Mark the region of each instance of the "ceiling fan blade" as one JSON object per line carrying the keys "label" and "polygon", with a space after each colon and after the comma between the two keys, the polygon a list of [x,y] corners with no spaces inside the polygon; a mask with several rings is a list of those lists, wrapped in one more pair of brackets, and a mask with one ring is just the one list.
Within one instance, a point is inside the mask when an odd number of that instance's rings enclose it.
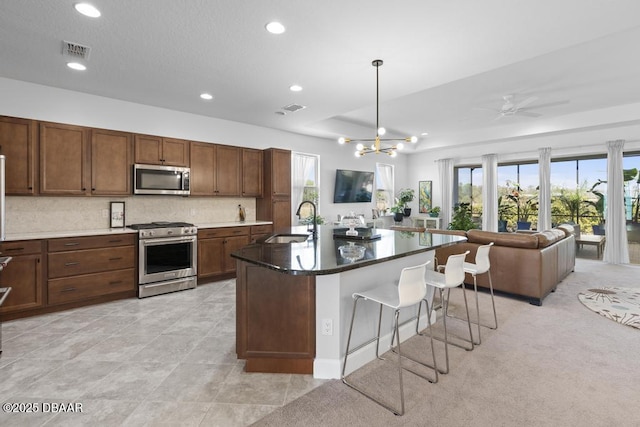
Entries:
{"label": "ceiling fan blade", "polygon": [[515,109],[518,110],[525,107],[530,104],[536,101],[539,98],[536,96],[532,96],[528,98],[527,98],[520,102],[516,104]]}
{"label": "ceiling fan blade", "polygon": [[521,111],[521,110],[517,112],[516,115],[529,117],[533,117],[535,118],[543,116],[540,114],[527,111]]}
{"label": "ceiling fan blade", "polygon": [[566,104],[570,102],[569,100],[561,100],[563,101],[550,102],[550,103],[535,105],[530,108],[535,109],[543,108],[552,107]]}

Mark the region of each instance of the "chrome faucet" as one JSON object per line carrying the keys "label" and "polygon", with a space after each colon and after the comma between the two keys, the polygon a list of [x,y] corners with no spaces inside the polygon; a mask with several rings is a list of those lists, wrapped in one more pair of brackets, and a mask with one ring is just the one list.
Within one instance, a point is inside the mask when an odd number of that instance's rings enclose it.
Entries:
{"label": "chrome faucet", "polygon": [[[306,203],[310,204],[313,208],[313,228],[312,233],[314,241],[317,237],[317,225],[316,206],[313,202],[306,200],[299,205],[299,206],[296,212],[296,214],[300,219],[300,211],[303,205]],[[307,227],[307,231],[309,231],[309,227]]]}

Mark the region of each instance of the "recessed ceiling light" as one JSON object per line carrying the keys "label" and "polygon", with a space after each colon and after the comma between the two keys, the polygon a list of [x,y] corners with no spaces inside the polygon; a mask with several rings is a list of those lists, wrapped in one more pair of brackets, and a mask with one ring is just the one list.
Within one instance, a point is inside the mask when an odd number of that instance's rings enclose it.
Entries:
{"label": "recessed ceiling light", "polygon": [[295,85],[295,84],[291,86],[290,85],[290,90],[294,92],[297,92],[302,91],[303,88],[299,85]]}
{"label": "recessed ceiling light", "polygon": [[66,65],[70,68],[74,70],[82,71],[86,70],[86,66],[80,63],[76,62],[70,62]]}
{"label": "recessed ceiling light", "polygon": [[214,96],[208,93],[203,93],[199,96],[203,99],[206,100],[212,100]]}
{"label": "recessed ceiling light", "polygon": [[421,133],[421,136],[427,136],[428,134],[428,132],[425,132]]}
{"label": "recessed ceiling light", "polygon": [[284,33],[286,29],[285,28],[281,23],[277,22],[273,21],[275,22],[271,22],[267,23],[265,27],[267,31],[273,34],[280,34]]}
{"label": "recessed ceiling light", "polygon": [[84,15],[92,18],[96,18],[101,16],[101,12],[95,7],[92,5],[88,3],[77,3],[73,6],[78,12]]}

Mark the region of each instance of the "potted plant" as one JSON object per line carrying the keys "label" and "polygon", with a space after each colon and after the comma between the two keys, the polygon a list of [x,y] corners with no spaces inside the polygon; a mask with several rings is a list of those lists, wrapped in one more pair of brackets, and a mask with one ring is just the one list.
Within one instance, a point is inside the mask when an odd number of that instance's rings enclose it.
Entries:
{"label": "potted plant", "polygon": [[451,223],[449,223],[448,228],[450,230],[462,230],[467,231],[471,229],[475,229],[476,225],[472,218],[470,207],[470,203],[460,203],[454,207],[454,211]]}
{"label": "potted plant", "polygon": [[522,230],[528,230],[531,226],[529,219],[530,216],[534,215],[537,210],[537,195],[525,195],[518,183],[513,183],[507,180],[507,186],[515,186],[511,190],[510,194],[506,194],[508,198],[516,204],[518,218],[517,225],[517,229]]}
{"label": "potted plant", "polygon": [[400,222],[403,220],[404,214],[404,205],[399,203],[396,203],[395,205],[390,208],[390,210],[394,215],[394,221],[396,222]]}
{"label": "potted plant", "polygon": [[414,200],[414,190],[409,188],[405,188],[400,190],[397,197],[397,204],[403,207],[403,211],[405,216],[410,216],[411,212],[411,208],[408,207],[408,203]]}
{"label": "potted plant", "polygon": [[513,210],[514,206],[510,203],[508,198],[505,199],[504,196],[499,196],[498,201],[498,214],[499,218],[498,223],[498,232],[507,232],[508,217],[512,217],[514,213]]}
{"label": "potted plant", "polygon": [[439,206],[435,206],[431,208],[429,212],[429,216],[432,217],[436,218],[439,216],[441,209]]}

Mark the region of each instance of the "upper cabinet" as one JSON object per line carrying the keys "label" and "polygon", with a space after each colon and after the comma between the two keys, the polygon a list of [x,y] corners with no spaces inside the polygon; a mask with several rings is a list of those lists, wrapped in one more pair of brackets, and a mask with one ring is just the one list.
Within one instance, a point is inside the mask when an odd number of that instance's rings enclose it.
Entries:
{"label": "upper cabinet", "polygon": [[90,166],[89,155],[89,129],[84,127],[40,122],[40,194],[53,195],[89,195],[90,176],[89,171]]}
{"label": "upper cabinet", "polygon": [[8,117],[0,117],[0,154],[6,155],[6,186],[5,190],[7,195],[33,195],[37,193],[37,123],[32,120]]}
{"label": "upper cabinet", "polygon": [[155,164],[171,166],[178,166],[189,167],[189,141],[184,140],[145,135],[135,135],[135,162],[143,164]]}
{"label": "upper cabinet", "polygon": [[92,129],[91,134],[91,195],[122,195],[131,195],[133,154],[133,136],[129,133],[98,129]]}
{"label": "upper cabinet", "polygon": [[206,143],[196,142],[191,142],[191,152],[192,154],[190,184],[191,188],[191,195],[200,196],[240,196],[241,149],[237,147]]}
{"label": "upper cabinet", "polygon": [[242,151],[242,197],[263,197],[263,154],[262,150],[243,148]]}
{"label": "upper cabinet", "polygon": [[272,196],[279,197],[291,197],[291,151],[271,148],[265,151],[264,155],[265,169],[267,182],[265,182],[267,189]]}

